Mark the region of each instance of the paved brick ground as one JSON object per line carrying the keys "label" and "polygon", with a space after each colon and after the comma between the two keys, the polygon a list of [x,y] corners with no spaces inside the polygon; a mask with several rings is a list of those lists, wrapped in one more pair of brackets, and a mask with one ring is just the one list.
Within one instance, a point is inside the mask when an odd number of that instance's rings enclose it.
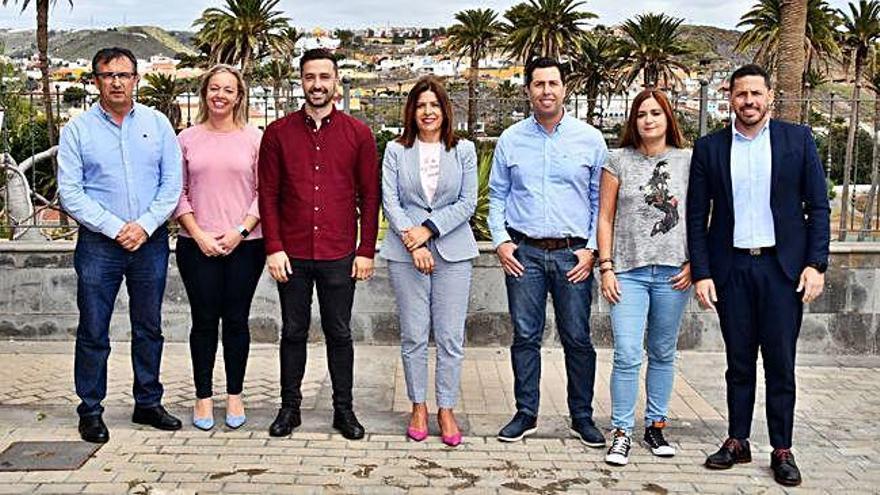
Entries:
{"label": "paved brick ground", "polygon": [[[168,433],[132,425],[128,420],[132,403],[128,343],[118,342],[111,356],[106,418],[112,439],[77,472],[0,472],[0,493],[129,493],[133,494],[248,493],[481,493],[540,494],[573,493],[785,493],[772,480],[768,466],[769,453],[763,410],[763,390],[759,391],[753,436],[754,462],[725,472],[707,472],[701,465],[706,453],[714,450],[726,432],[722,354],[699,352],[681,352],[670,413],[672,422],[667,435],[680,451],[674,459],[655,459],[641,446],[635,447],[629,467],[611,468],[602,461],[604,451],[585,448],[567,434],[563,360],[560,349],[546,350],[543,355],[542,409],[538,436],[516,444],[499,444],[493,436],[513,411],[512,378],[506,349],[467,348],[458,415],[467,437],[458,449],[445,448],[435,436],[422,443],[408,442],[402,434],[409,409],[397,347],[361,346],[356,349],[356,408],[369,433],[366,440],[352,443],[331,432],[330,386],[322,347],[310,347],[310,361],[304,385],[304,424],[288,439],[269,438],[266,432],[277,406],[278,355],[273,345],[253,346],[245,390],[249,422],[240,432],[219,427],[207,434],[187,425],[180,432]],[[799,395],[795,435],[796,455],[806,477],[804,485],[790,493],[880,493],[880,440],[876,420],[880,405],[880,357],[840,357],[805,355],[798,360]],[[0,449],[19,440],[77,440],[72,383],[72,343],[30,342],[0,344]],[[188,421],[192,390],[187,346],[169,343],[164,356],[163,374],[168,408]],[[605,428],[609,419],[610,352],[600,350],[596,389],[596,420]],[[222,365],[218,361],[216,392],[223,392]],[[216,418],[222,418],[222,395],[218,395]]]}

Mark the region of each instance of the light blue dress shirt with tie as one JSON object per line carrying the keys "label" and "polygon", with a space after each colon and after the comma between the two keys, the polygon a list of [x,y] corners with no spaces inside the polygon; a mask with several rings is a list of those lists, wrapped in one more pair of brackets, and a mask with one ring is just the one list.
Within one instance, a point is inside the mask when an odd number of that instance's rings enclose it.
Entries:
{"label": "light blue dress shirt with tie", "polygon": [[773,215],[771,209],[772,159],[770,127],[769,120],[753,139],[741,134],[733,124],[733,136],[731,150],[731,177],[734,208],[734,247],[744,249],[776,246]]}
{"label": "light blue dress shirt with tie", "polygon": [[99,103],[65,125],[61,133],[58,156],[58,183],[61,202],[66,211],[88,229],[114,239],[126,222],[134,221],[150,235],[171,215],[179,200],[182,184],[182,165],[179,144],[171,124],[163,114],[149,107],[136,103],[119,126]]}
{"label": "light blue dress shirt with tie", "polygon": [[599,202],[599,187],[601,170],[609,152],[600,130],[566,114],[549,134],[533,116],[515,124],[504,131],[498,141],[495,149],[489,187],[490,202],[488,223],[495,248],[510,239],[506,226],[533,238],[553,238],[580,237],[588,240],[587,247],[596,249],[595,235]]}

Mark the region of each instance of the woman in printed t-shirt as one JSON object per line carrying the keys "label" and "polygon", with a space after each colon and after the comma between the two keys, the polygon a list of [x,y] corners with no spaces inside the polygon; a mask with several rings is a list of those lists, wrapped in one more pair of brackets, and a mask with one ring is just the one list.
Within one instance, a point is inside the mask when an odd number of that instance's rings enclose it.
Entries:
{"label": "woman in printed t-shirt", "polygon": [[641,92],[634,99],[619,149],[610,154],[601,178],[598,230],[599,266],[602,294],[611,304],[611,320],[614,339],[613,369],[611,379],[612,417],[612,442],[605,459],[608,464],[625,465],[628,461],[638,393],[643,341],[645,334],[648,359],[644,442],[655,456],[672,457],[676,450],[664,439],[663,430],[667,422],[667,410],[674,379],[674,362],[680,322],[690,294],[691,278],[686,245],[685,204],[691,149],[684,149],[684,141],[667,98],[661,91],[650,89]]}
{"label": "woman in printed t-shirt", "polygon": [[245,424],[246,416],[241,396],[250,342],[248,322],[251,302],[265,262],[265,254],[260,230],[257,197],[257,160],[261,136],[260,131],[247,123],[247,87],[239,71],[229,65],[216,65],[204,75],[201,83],[198,124],[181,132],[179,138],[183,159],[183,190],[175,216],[181,227],[177,245],[177,261],[190,303],[192,322],[190,345],[196,395],[192,423],[201,430],[213,429],[212,374],[218,343],[219,324],[223,322],[222,337],[227,389],[226,426],[235,429]]}

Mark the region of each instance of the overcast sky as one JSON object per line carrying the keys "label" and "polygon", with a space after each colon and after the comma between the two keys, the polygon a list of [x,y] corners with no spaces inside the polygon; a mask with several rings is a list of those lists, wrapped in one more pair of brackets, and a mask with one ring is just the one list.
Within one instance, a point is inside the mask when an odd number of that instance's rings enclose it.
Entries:
{"label": "overcast sky", "polygon": [[[468,8],[491,7],[502,12],[519,0],[429,0],[422,2],[410,0],[282,0],[278,5],[297,27],[352,28],[390,25],[435,27],[452,25],[454,12]],[[58,0],[50,15],[50,27],[56,29],[99,28],[123,25],[156,25],[167,29],[190,30],[191,24],[205,8],[226,5],[223,0],[74,0],[72,9],[67,0]],[[584,8],[597,14],[600,18],[593,23],[612,25],[641,12],[661,12],[685,18],[687,24],[702,24],[732,28],[756,0],[631,0],[588,0]],[[19,5],[22,0],[14,0],[5,7],[0,7],[0,27],[17,28],[33,28],[35,23],[34,0],[22,15]],[[828,0],[833,7],[845,7],[847,2],[843,0]]]}

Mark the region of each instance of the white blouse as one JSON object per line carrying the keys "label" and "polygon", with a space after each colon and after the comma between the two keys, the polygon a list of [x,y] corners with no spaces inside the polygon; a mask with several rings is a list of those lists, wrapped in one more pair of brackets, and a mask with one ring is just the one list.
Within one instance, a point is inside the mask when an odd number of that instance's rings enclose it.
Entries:
{"label": "white blouse", "polygon": [[442,142],[428,143],[418,140],[418,149],[420,165],[420,177],[422,186],[428,202],[432,203],[437,188],[440,169],[440,157]]}

